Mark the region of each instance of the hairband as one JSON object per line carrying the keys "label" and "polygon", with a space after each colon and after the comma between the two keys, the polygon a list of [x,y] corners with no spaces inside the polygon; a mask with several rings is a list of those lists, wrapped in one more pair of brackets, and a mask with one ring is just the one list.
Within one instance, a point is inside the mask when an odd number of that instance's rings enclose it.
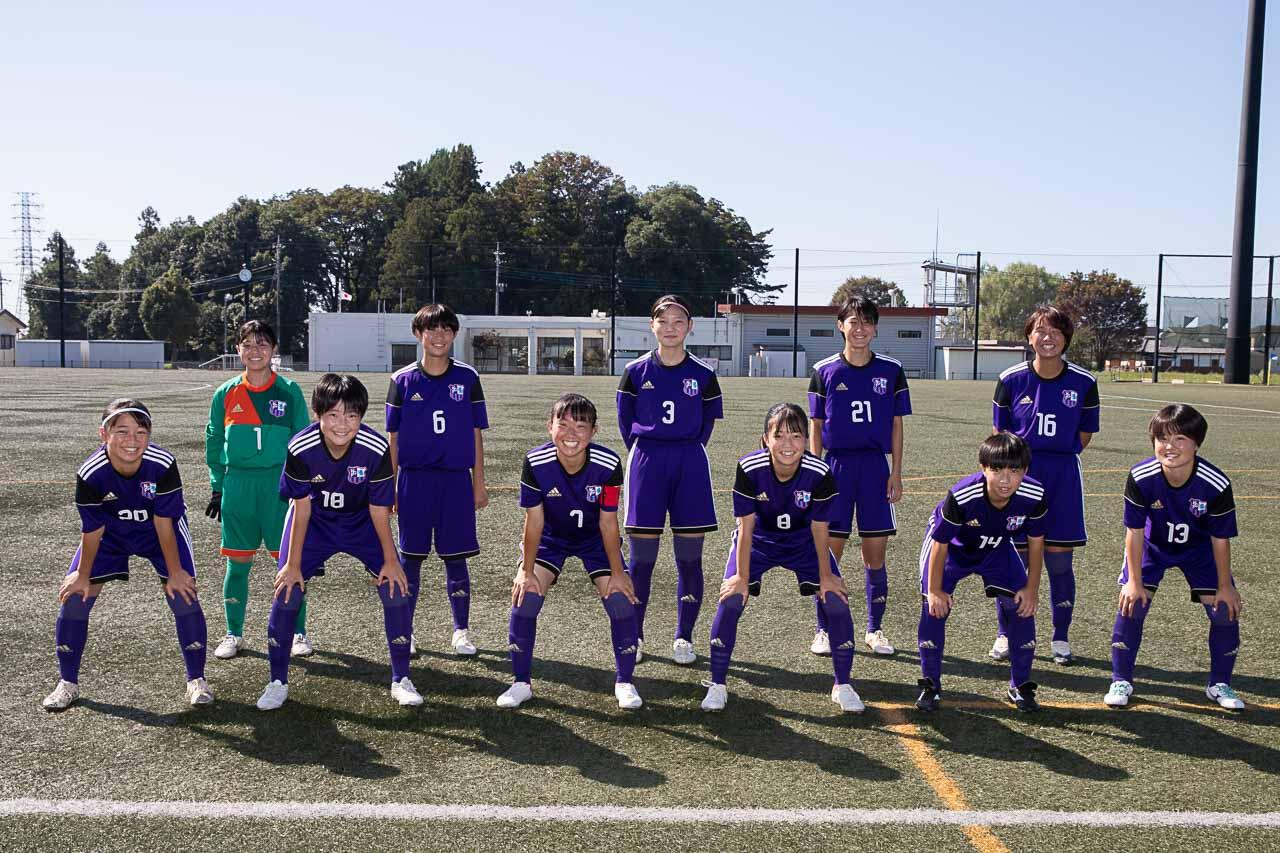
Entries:
{"label": "hairband", "polygon": [[114,410],[106,415],[102,421],[100,428],[105,428],[107,424],[120,414],[129,413],[133,413],[141,415],[145,418],[148,426],[151,421],[151,416],[146,410],[138,408],[131,407]]}
{"label": "hairband", "polygon": [[675,300],[667,300],[655,306],[652,313],[655,317],[663,311],[667,307],[676,306],[685,313],[687,318],[691,319],[691,315],[688,309]]}

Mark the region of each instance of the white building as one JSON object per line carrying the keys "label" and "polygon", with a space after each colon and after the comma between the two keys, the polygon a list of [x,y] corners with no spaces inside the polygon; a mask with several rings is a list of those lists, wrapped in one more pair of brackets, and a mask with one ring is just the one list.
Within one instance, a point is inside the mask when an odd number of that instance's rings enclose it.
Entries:
{"label": "white building", "polygon": [[[65,345],[66,367],[119,368],[137,368],[160,369],[164,367],[164,341],[85,340],[66,340]],[[21,339],[16,342],[17,365],[28,367],[60,367],[62,362],[62,349],[60,340],[43,340]]]}
{"label": "white building", "polygon": [[973,345],[949,345],[937,346],[935,354],[934,379],[963,379],[994,380],[1007,368],[1027,358],[1025,347],[1020,345],[1000,345],[993,342],[979,342],[978,375],[974,376]]}
{"label": "white building", "polygon": [[0,367],[12,367],[16,365],[16,345],[18,337],[22,331],[27,328],[27,324],[11,312],[6,309],[0,311]]}

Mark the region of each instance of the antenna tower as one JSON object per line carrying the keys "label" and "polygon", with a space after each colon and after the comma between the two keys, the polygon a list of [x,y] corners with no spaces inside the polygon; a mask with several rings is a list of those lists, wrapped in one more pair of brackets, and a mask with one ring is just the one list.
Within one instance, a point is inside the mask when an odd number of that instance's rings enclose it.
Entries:
{"label": "antenna tower", "polygon": [[36,192],[15,192],[19,199],[13,206],[18,208],[19,212],[15,218],[18,223],[19,246],[16,253],[19,266],[18,293],[16,303],[17,313],[22,313],[25,294],[25,286],[35,271],[33,244],[33,235],[41,234],[38,224],[42,219],[39,213],[42,205],[34,200]]}

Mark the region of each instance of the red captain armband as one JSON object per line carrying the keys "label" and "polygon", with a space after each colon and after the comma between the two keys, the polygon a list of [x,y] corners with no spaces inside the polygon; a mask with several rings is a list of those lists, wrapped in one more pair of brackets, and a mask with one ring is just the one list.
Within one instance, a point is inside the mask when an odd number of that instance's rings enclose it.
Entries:
{"label": "red captain armband", "polygon": [[605,485],[599,500],[599,504],[602,509],[609,511],[616,511],[619,505],[620,493],[620,487]]}

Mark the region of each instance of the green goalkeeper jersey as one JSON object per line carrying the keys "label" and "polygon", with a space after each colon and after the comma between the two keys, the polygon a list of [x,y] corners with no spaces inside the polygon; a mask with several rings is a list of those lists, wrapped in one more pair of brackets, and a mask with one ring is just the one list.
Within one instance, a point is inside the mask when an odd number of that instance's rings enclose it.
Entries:
{"label": "green goalkeeper jersey", "polygon": [[228,468],[281,471],[285,460],[288,441],[311,422],[301,388],[293,381],[274,373],[270,382],[260,387],[251,386],[243,373],[220,386],[213,396],[206,432],[206,456],[212,491],[220,492]]}

